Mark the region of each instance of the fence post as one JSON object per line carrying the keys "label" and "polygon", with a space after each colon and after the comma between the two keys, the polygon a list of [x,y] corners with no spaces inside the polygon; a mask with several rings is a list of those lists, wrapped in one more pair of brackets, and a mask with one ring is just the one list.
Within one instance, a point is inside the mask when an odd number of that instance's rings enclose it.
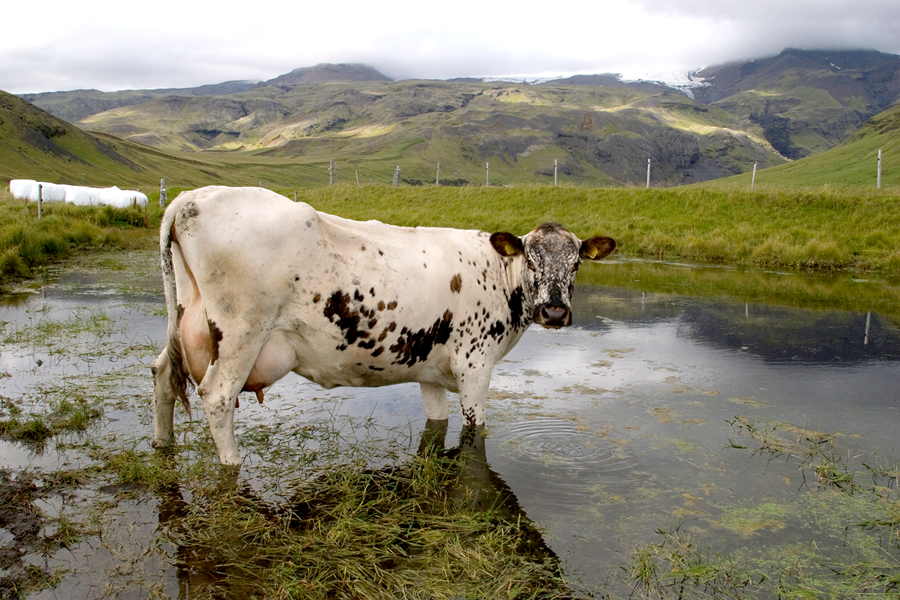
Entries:
{"label": "fence post", "polygon": [[881,185],[882,163],[882,151],[883,150],[879,149],[878,154],[877,177],[877,189],[881,190]]}
{"label": "fence post", "polygon": [[356,181],[358,188],[360,185],[358,171],[358,169],[356,169],[355,172]]}
{"label": "fence post", "polygon": [[486,162],[486,186],[490,186],[489,167],[489,162]]}
{"label": "fence post", "polygon": [[440,162],[438,162],[437,165],[436,175],[435,186],[439,186],[440,176]]}
{"label": "fence post", "polygon": [[329,168],[329,184],[332,185],[334,184],[334,161],[330,159]]}
{"label": "fence post", "polygon": [[649,159],[648,157],[647,166],[647,170],[646,187],[649,188],[650,186],[651,160],[650,157]]}
{"label": "fence post", "polygon": [[393,186],[398,188],[399,182],[400,167],[398,166],[397,166],[393,177]]}
{"label": "fence post", "polygon": [[557,159],[554,159],[554,187],[558,186],[557,185],[558,177],[558,163]]}
{"label": "fence post", "polygon": [[757,168],[757,162],[754,163],[754,164],[751,181],[751,188],[752,190],[755,184],[755,179]]}
{"label": "fence post", "polygon": [[160,184],[160,195],[159,208],[165,208],[167,201],[167,194],[166,179],[161,177]]}
{"label": "fence post", "polygon": [[38,219],[42,219],[42,186],[39,182],[38,187]]}

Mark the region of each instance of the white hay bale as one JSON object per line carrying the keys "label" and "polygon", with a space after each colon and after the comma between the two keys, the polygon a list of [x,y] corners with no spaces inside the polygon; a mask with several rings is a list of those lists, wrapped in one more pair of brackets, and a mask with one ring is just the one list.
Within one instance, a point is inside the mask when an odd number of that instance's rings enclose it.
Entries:
{"label": "white hay bale", "polygon": [[14,179],[10,181],[9,188],[11,193],[15,199],[29,201],[38,201],[38,184],[36,180],[20,179]]}
{"label": "white hay bale", "polygon": [[64,202],[66,195],[66,186],[62,185],[44,182],[37,182],[41,187],[41,198],[43,202]]}
{"label": "white hay bale", "polygon": [[79,186],[68,186],[64,202],[79,206],[96,206],[100,205],[99,189]]}

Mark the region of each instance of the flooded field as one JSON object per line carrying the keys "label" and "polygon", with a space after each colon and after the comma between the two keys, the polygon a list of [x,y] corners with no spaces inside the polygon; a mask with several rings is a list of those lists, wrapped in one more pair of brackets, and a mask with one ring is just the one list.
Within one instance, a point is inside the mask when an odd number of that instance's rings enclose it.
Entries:
{"label": "flooded field", "polygon": [[[574,300],[574,327],[554,332],[533,327],[494,372],[485,431],[470,436],[452,410],[448,432],[427,428],[417,385],[327,391],[292,375],[272,387],[263,405],[243,394],[236,418],[238,443],[246,458],[239,475],[218,471],[197,395],[192,418],[177,410],[179,451],[163,458],[150,449],[152,388],[149,366],[165,339],[165,315],[155,254],[137,253],[74,263],[0,301],[0,597],[55,598],[244,598],[262,594],[254,582],[290,575],[276,597],[313,597],[307,561],[322,549],[288,536],[332,499],[316,486],[339,473],[367,488],[396,476],[415,488],[414,472],[435,470],[414,460],[423,440],[445,439],[470,466],[438,472],[435,511],[466,496],[516,541],[504,551],[528,555],[527,565],[552,565],[539,581],[564,580],[562,587],[480,591],[495,574],[488,567],[473,569],[483,580],[441,582],[429,573],[408,597],[657,597],[846,597],[858,594],[894,594],[900,584],[896,434],[900,416],[900,288],[898,282],[851,276],[814,276],[623,260],[583,268]],[[395,574],[429,546],[413,539],[409,522],[380,540],[379,585],[390,598]],[[450,512],[431,522],[420,516],[413,528],[437,547],[437,534],[468,519]],[[242,499],[239,525],[216,523],[217,494]],[[360,593],[320,586],[323,596],[365,597],[365,572],[347,570],[329,580],[352,579]],[[243,570],[239,558],[275,546],[283,549]],[[353,528],[385,525],[381,516],[358,517]],[[298,491],[320,490],[299,502]],[[356,562],[373,561],[362,551]]]}

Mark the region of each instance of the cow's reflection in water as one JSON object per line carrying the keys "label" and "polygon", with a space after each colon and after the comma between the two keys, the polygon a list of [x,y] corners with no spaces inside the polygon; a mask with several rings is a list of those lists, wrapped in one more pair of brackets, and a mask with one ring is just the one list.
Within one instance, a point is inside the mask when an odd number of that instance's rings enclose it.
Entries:
{"label": "cow's reflection in water", "polygon": [[[493,526],[516,528],[515,543],[510,546],[516,553],[527,556],[528,561],[542,565],[555,580],[560,572],[558,557],[545,543],[540,532],[524,513],[511,489],[490,467],[486,457],[483,426],[467,427],[461,430],[458,447],[446,448],[448,421],[429,420],[421,433],[417,457],[410,460],[436,460],[441,469],[447,469],[440,478],[444,488],[443,501],[432,505],[446,517],[459,513],[480,514]],[[230,554],[217,551],[214,540],[206,538],[202,544],[177,542],[185,538],[181,534],[198,511],[185,500],[178,484],[160,489],[159,519],[161,529],[168,531],[178,550],[174,558],[181,598],[193,598],[205,588],[223,597],[239,597],[248,586],[247,573],[239,576],[226,557]],[[321,526],[316,522],[334,503],[304,489],[295,501],[280,505],[263,500],[249,485],[238,481],[239,470],[224,467],[217,485],[216,496],[231,496],[244,510],[251,509],[275,526],[288,522],[296,532]],[[378,479],[402,481],[409,473],[409,464],[401,464],[366,473]],[[202,521],[214,518],[217,502],[213,501],[206,507]],[[233,540],[221,540],[221,544],[230,544],[241,538]],[[427,523],[427,516],[415,523]]]}

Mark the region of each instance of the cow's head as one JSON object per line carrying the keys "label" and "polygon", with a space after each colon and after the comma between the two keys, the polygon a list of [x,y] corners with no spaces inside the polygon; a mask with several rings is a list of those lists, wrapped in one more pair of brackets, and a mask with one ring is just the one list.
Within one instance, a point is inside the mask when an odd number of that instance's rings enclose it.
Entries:
{"label": "cow's head", "polygon": [[524,281],[534,305],[533,321],[547,328],[559,328],[571,325],[571,297],[574,287],[575,275],[582,260],[600,260],[615,250],[615,241],[608,237],[596,237],[583,241],[562,226],[552,223],[546,223],[521,238],[506,232],[494,233],[490,239],[492,245],[499,254],[506,257],[524,255]]}

